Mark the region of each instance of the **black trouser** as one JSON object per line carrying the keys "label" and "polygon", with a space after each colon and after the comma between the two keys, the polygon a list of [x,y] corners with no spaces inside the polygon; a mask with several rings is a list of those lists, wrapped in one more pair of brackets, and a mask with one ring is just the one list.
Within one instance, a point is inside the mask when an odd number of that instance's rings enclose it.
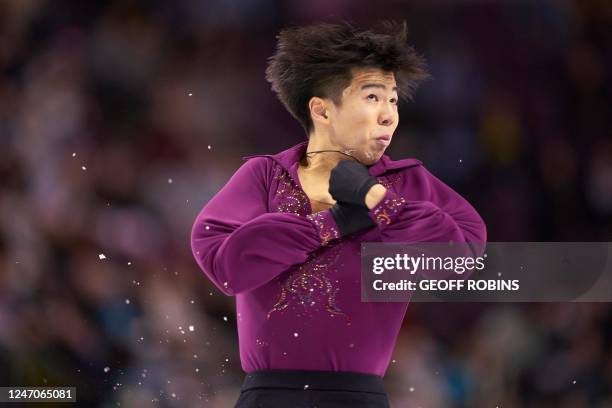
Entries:
{"label": "black trouser", "polygon": [[347,407],[390,408],[382,377],[375,375],[351,372],[313,371],[291,370],[266,370],[252,372],[247,375],[241,388],[241,394],[234,408],[324,408]]}

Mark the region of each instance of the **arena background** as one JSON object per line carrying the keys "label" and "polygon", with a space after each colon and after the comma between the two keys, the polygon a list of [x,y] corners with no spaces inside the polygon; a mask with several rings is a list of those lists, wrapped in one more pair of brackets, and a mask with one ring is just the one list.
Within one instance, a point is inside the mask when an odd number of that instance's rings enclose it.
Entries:
{"label": "arena background", "polygon": [[[65,1],[1,0],[0,15],[0,386],[77,386],[80,407],[229,407],[236,401],[243,376],[239,363],[234,299],[220,294],[197,267],[189,249],[189,233],[197,212],[241,164],[241,155],[278,152],[304,139],[303,131],[278,102],[263,77],[267,57],[273,53],[277,31],[288,25],[346,19],[366,28],[382,19],[407,20],[413,44],[426,58],[434,78],[420,88],[413,103],[400,106],[401,121],[388,154],[393,158],[414,157],[470,201],[487,222],[490,241],[612,241],[612,140],[611,123],[612,3],[607,1],[302,1],[211,0],[72,2]],[[529,304],[411,304],[385,380],[393,407],[612,407],[612,309],[609,303],[533,303]]]}

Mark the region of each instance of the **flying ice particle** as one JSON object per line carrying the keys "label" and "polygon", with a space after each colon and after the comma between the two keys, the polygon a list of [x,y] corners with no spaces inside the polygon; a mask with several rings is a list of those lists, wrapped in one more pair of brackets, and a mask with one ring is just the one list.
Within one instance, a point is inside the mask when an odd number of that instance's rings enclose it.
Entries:
{"label": "flying ice particle", "polygon": [[86,170],[86,166],[82,166],[82,170],[85,171]]}
{"label": "flying ice particle", "polygon": [[223,320],[227,322],[228,320],[227,316],[223,316]]}
{"label": "flying ice particle", "polygon": [[106,259],[106,256],[102,253],[99,254],[99,259],[101,260]]}
{"label": "flying ice particle", "polygon": [[174,183],[173,182],[172,178],[168,178],[168,183],[170,184]]}
{"label": "flying ice particle", "polygon": [[210,149],[211,151],[212,146],[210,145],[207,146],[209,151]]}
{"label": "flying ice particle", "polygon": [[130,300],[129,299],[125,299],[125,303],[129,305],[130,304]]}
{"label": "flying ice particle", "polygon": [[296,332],[293,333],[294,337],[298,337],[300,335]]}
{"label": "flying ice particle", "polygon": [[190,332],[193,332],[194,330],[194,325],[189,325],[188,329],[189,329]]}
{"label": "flying ice particle", "polygon": [[110,371],[110,367],[106,366],[105,368],[104,366],[104,372],[107,373]]}
{"label": "flying ice particle", "polygon": [[76,152],[73,152],[72,155],[72,157],[76,157]]}

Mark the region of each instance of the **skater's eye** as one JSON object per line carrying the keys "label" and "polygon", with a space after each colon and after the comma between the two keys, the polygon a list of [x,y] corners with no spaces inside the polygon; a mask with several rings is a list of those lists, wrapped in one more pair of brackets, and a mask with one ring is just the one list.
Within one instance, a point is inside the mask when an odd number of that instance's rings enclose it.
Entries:
{"label": "skater's eye", "polygon": [[[378,101],[378,96],[374,94],[370,94],[366,97],[370,100],[373,100]],[[374,99],[371,98],[373,97]]]}

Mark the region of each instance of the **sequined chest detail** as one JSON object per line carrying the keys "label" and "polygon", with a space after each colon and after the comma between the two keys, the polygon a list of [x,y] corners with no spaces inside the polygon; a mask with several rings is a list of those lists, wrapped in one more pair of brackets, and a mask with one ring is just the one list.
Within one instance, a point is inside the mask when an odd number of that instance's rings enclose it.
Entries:
{"label": "sequined chest detail", "polygon": [[337,265],[342,249],[342,244],[338,244],[323,253],[319,251],[313,254],[309,260],[299,266],[289,274],[282,284],[279,298],[267,315],[268,320],[274,312],[280,312],[286,309],[297,309],[297,317],[313,312],[324,311],[332,318],[339,316],[343,317],[347,325],[351,325],[351,318],[336,305],[336,296],[340,289],[338,280],[334,280],[329,276],[338,275]]}
{"label": "sequined chest detail", "polygon": [[398,215],[401,210],[406,203],[405,199],[394,192],[393,186],[399,183],[402,179],[401,174],[392,174],[385,177],[379,177],[378,179],[381,184],[391,192],[390,197],[386,199],[374,209],[374,215],[378,224],[383,224],[388,225],[392,223],[394,216]]}
{"label": "sequined chest detail", "polygon": [[282,167],[277,165],[274,170],[273,177],[278,184],[275,196],[275,204],[272,208],[279,212],[291,213],[309,218],[316,226],[322,241],[322,247],[311,255],[306,262],[277,277],[281,283],[280,293],[275,303],[266,315],[269,320],[275,312],[280,312],[287,309],[300,308],[299,315],[312,311],[322,310],[328,313],[330,317],[341,316],[345,318],[346,322],[350,325],[351,318],[336,305],[336,296],[340,289],[338,280],[334,280],[331,276],[338,275],[338,263],[343,246],[341,242],[331,247],[326,246],[330,241],[339,237],[338,232],[332,227],[327,226],[320,213],[309,214],[310,205],[308,197],[296,184],[290,176]]}
{"label": "sequined chest detail", "polygon": [[284,212],[291,213],[302,216],[308,216],[310,207],[308,198],[302,190],[296,186],[295,182],[291,178],[289,174],[280,165],[275,165],[273,176],[278,184],[275,194],[276,206],[276,212]]}
{"label": "sequined chest detail", "polygon": [[322,246],[328,245],[330,241],[336,239],[340,238],[339,231],[328,222],[325,222],[324,217],[321,212],[320,212],[306,216],[315,223],[318,232],[322,242]]}
{"label": "sequined chest detail", "polygon": [[392,174],[382,177],[377,177],[378,180],[380,184],[382,184],[385,188],[389,189],[393,189],[392,187],[398,184],[402,181],[402,175],[398,173],[394,173],[396,174]]}

